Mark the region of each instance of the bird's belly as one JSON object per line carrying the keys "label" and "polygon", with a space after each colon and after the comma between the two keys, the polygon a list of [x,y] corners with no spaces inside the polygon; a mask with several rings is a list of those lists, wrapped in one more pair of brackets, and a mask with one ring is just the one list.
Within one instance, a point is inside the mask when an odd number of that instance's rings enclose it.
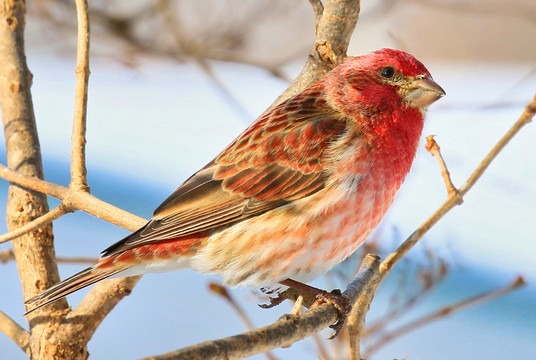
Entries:
{"label": "bird's belly", "polygon": [[392,200],[393,192],[364,191],[363,187],[367,185],[362,182],[358,191],[342,196],[327,206],[318,203],[331,195],[337,198],[338,194],[324,194],[316,199],[312,198],[306,206],[296,206],[282,207],[259,216],[234,225],[209,237],[205,245],[191,259],[191,267],[200,272],[220,274],[228,285],[272,286],[287,278],[307,282],[324,273],[353,253],[378,224]]}

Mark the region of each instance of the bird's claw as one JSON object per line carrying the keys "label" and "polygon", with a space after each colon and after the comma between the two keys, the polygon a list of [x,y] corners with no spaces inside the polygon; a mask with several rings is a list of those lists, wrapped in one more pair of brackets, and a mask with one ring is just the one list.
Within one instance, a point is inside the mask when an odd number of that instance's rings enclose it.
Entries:
{"label": "bird's claw", "polygon": [[320,304],[327,303],[331,304],[338,310],[338,318],[336,323],[329,327],[336,331],[327,338],[330,340],[334,339],[340,332],[343,328],[346,323],[347,319],[352,307],[347,298],[342,294],[340,290],[336,289],[331,292],[324,291],[320,292],[316,295],[316,300],[312,307],[322,305]]}
{"label": "bird's claw", "polygon": [[269,299],[269,303],[267,304],[258,304],[258,306],[264,309],[268,309],[276,306],[282,303],[282,302],[287,299],[283,296],[279,294],[278,293],[277,297],[270,297]]}

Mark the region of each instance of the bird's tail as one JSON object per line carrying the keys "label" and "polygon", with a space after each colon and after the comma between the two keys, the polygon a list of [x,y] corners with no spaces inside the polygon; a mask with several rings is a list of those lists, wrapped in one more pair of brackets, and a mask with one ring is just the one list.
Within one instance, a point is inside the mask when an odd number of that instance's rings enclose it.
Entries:
{"label": "bird's tail", "polygon": [[114,275],[127,269],[126,267],[112,267],[102,268],[98,266],[102,263],[99,263],[85,269],[53,286],[41,293],[25,301],[25,304],[29,307],[25,315],[26,315],[41,307],[64,297],[71,293]]}

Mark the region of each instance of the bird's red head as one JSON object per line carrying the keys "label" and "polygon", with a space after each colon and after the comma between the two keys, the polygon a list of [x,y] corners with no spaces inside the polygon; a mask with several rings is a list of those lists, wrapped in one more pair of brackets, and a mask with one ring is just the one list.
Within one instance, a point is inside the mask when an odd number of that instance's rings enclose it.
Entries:
{"label": "bird's red head", "polygon": [[388,112],[402,104],[416,108],[422,111],[445,94],[443,90],[432,78],[425,66],[411,54],[402,51],[391,49],[382,49],[369,54],[349,59],[333,70],[326,76],[325,81],[331,91],[328,97],[341,110],[349,115],[365,114],[370,117],[383,112]]}
{"label": "bird's red head", "polygon": [[383,68],[391,66],[402,76],[411,77],[422,75],[430,76],[430,74],[424,65],[412,55],[403,51],[385,48],[362,56],[351,58],[344,62],[343,67],[345,71],[350,71],[354,68],[362,68],[374,70],[380,73]]}

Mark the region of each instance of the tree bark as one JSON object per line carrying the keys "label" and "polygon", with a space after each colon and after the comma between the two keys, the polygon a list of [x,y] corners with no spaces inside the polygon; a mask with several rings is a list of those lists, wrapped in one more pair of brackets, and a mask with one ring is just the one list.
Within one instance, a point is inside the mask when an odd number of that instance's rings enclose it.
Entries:
{"label": "tree bark", "polygon": [[[5,137],[7,161],[10,168],[29,176],[43,178],[43,169],[30,88],[32,83],[32,75],[27,66],[24,48],[24,34],[26,5],[23,0],[0,0],[0,80],[0,103]],[[48,224],[14,240],[13,247],[25,299],[33,296],[59,281],[59,275],[55,259],[52,225]],[[43,359],[56,358],[59,354],[72,359],[87,358],[87,352],[84,347],[67,342],[58,347],[59,342],[51,340],[61,316],[50,316],[51,311],[59,315],[67,310],[67,301],[61,300],[46,309],[37,311],[28,316],[31,335],[29,352],[32,359]],[[25,189],[12,184],[9,188],[7,208],[7,223],[9,231],[18,228],[49,211],[46,195]]]}

